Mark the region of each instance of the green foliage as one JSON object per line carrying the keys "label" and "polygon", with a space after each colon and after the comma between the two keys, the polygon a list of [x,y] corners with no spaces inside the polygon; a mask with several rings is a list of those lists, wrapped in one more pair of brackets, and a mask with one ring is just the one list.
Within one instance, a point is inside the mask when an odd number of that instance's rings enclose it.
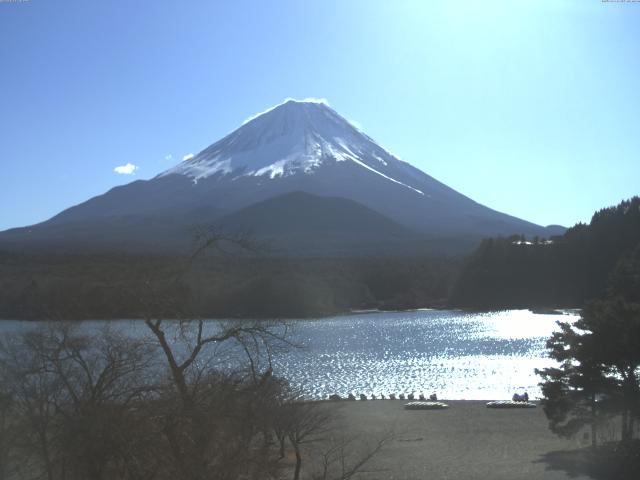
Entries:
{"label": "green foliage", "polygon": [[535,370],[542,378],[541,386],[544,399],[544,410],[549,422],[550,429],[555,433],[562,436],[573,436],[588,424],[592,427],[592,442],[596,439],[595,433],[598,420],[598,400],[613,390],[614,383],[607,376],[607,368],[596,359],[598,352],[596,338],[588,323],[581,319],[573,325],[565,322],[559,322],[560,329],[547,342],[551,357],[561,363],[560,367]]}
{"label": "green foliage", "polygon": [[[523,237],[516,235],[506,238],[492,238],[484,240],[464,265],[454,286],[450,303],[454,306],[488,309],[497,308],[556,307],[571,307],[582,306],[587,300],[603,296],[607,288],[607,280],[617,264],[622,274],[631,275],[637,271],[640,243],[640,197],[635,197],[616,206],[598,211],[593,217],[589,225],[579,224],[571,228],[562,236],[536,242],[525,242]],[[629,257],[629,266],[619,265],[619,261],[635,249],[635,257]],[[615,288],[629,288],[619,285]]]}
{"label": "green foliage", "polygon": [[543,380],[541,384],[544,397],[544,407],[551,430],[560,435],[571,436],[587,425],[592,427],[592,440],[595,444],[597,425],[605,418],[616,415],[621,417],[621,440],[627,444],[632,440],[636,423],[640,417],[640,310],[638,280],[640,263],[638,259],[639,247],[621,258],[613,270],[606,296],[588,303],[583,311],[580,319],[574,323],[559,322],[560,329],[547,342],[551,357],[560,363],[560,367],[537,370]]}

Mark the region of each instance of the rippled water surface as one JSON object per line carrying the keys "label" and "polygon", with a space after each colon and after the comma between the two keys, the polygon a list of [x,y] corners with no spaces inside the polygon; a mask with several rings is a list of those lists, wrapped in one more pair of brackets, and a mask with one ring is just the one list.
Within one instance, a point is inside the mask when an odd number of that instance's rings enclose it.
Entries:
{"label": "rippled water surface", "polygon": [[[419,311],[356,314],[313,320],[294,321],[294,339],[305,347],[276,355],[274,359],[274,371],[301,386],[314,398],[325,398],[334,392],[344,396],[350,392],[370,394],[409,393],[437,393],[439,398],[456,399],[509,399],[515,390],[527,390],[532,398],[541,395],[534,369],[552,365],[552,361],[546,357],[545,342],[555,329],[557,320],[573,321],[577,318],[574,314],[556,315],[535,314],[526,310],[483,313],[471,313],[456,311],[423,310]],[[114,321],[110,323],[137,335],[146,334],[146,328],[141,321]],[[0,324],[0,332],[26,328],[33,323],[7,321]],[[84,322],[84,326],[103,326],[104,322]]]}
{"label": "rippled water surface", "polygon": [[298,322],[296,335],[308,347],[302,351],[291,352],[278,359],[276,363],[279,372],[301,384],[315,397],[325,397],[334,392],[345,396],[348,392],[369,394],[410,393],[437,393],[440,398],[457,399],[495,399],[510,398],[513,392],[520,389],[527,390],[532,398],[541,395],[534,369],[554,364],[546,357],[545,342],[555,329],[557,320],[574,320],[574,315],[541,315],[525,310],[485,313],[471,313],[452,311],[422,310],[424,311],[359,314]]}

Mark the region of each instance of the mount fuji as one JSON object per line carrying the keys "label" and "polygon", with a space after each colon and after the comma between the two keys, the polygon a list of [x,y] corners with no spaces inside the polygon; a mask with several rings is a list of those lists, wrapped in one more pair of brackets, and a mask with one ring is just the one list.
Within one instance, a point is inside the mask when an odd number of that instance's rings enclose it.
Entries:
{"label": "mount fuji", "polygon": [[397,249],[429,243],[443,245],[455,240],[469,248],[483,236],[516,234],[547,236],[563,233],[563,227],[543,227],[488,208],[457,192],[386,150],[323,102],[288,100],[246,121],[239,128],[194,156],[148,180],[140,180],[118,187],[64,211],[41,224],[0,232],[0,246],[83,248],[89,250],[135,249],[172,250],[188,245],[191,226],[215,224],[217,228],[245,230],[270,241],[278,248],[312,252],[320,250]]}

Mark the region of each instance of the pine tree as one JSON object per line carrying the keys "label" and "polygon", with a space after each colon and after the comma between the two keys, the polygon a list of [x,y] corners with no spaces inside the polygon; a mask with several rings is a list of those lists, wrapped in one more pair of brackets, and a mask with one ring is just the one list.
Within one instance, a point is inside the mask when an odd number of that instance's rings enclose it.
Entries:
{"label": "pine tree", "polygon": [[583,310],[581,318],[573,324],[559,321],[560,331],[555,333],[547,343],[552,358],[560,362],[560,367],[535,371],[543,378],[541,385],[544,397],[544,407],[551,430],[560,435],[571,436],[588,424],[592,429],[592,445],[596,440],[596,429],[599,419],[614,414],[620,415],[621,421],[622,442],[629,443],[632,439],[635,425],[640,415],[640,244],[634,250],[626,255],[619,261],[610,278],[608,292],[604,298],[590,302]]}

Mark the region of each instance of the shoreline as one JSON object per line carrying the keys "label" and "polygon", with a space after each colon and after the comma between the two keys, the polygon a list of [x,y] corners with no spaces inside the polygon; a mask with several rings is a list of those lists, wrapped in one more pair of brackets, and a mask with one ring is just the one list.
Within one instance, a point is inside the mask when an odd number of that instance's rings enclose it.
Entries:
{"label": "shoreline", "polygon": [[[303,321],[318,320],[359,315],[386,314],[437,311],[445,311],[483,314],[487,313],[525,310],[534,314],[559,316],[579,314],[582,309],[577,307],[563,308],[510,307],[487,309],[476,309],[451,306],[453,307],[424,307],[392,310],[376,309],[349,310],[317,316],[307,316],[277,317],[284,322],[299,320]],[[10,318],[0,317],[0,322],[14,321],[25,322],[58,322],[62,321],[77,322],[140,321],[144,321],[143,317],[74,318],[64,320],[45,318]],[[207,320],[230,320],[263,321],[273,320],[273,317],[231,317],[219,317],[203,318]],[[180,321],[176,318],[166,318],[165,321]]]}

